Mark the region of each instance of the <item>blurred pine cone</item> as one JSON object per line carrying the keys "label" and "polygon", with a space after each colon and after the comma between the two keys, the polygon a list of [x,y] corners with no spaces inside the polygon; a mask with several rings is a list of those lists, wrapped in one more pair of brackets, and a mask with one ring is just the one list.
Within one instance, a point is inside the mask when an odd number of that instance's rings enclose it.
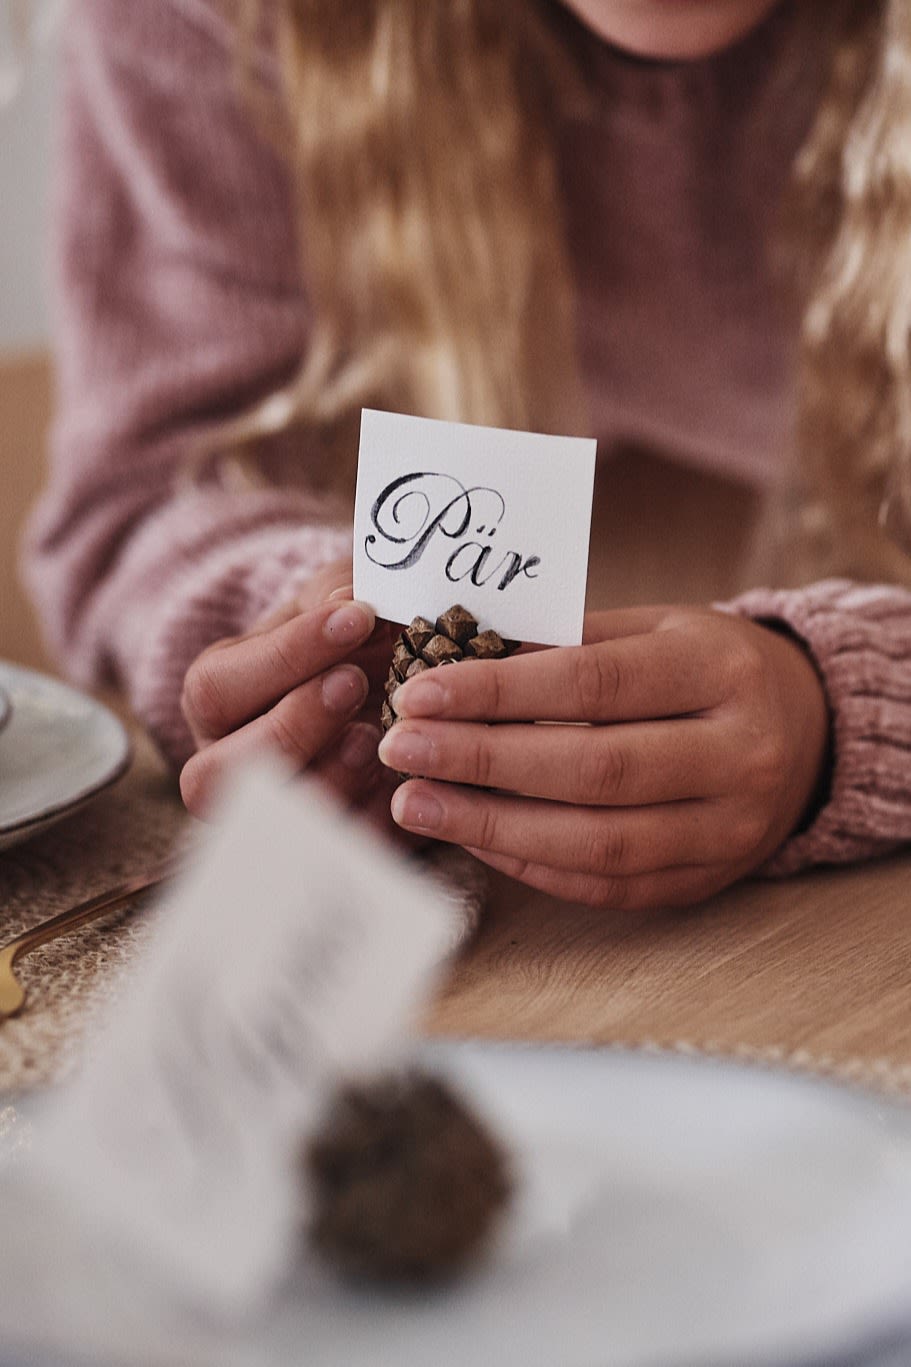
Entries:
{"label": "blurred pine cone", "polygon": [[416,1282],[449,1278],[479,1254],[511,1195],[512,1183],[503,1151],[479,1121],[444,1083],[419,1071],[344,1088],[305,1153],[305,1169],[314,1202],[309,1236],[316,1251],[340,1272],[353,1277]]}

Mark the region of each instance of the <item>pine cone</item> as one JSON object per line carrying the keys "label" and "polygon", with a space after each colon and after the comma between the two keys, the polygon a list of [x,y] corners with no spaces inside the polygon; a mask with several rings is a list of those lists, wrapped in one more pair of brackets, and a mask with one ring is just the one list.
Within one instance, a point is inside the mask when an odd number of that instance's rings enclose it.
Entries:
{"label": "pine cone", "polygon": [[398,719],[392,704],[392,696],[401,683],[428,669],[456,663],[464,659],[502,659],[517,650],[520,642],[502,639],[493,629],[478,634],[478,623],[461,605],[453,605],[434,622],[417,616],[395,641],[392,663],[385,687],[386,699],[381,712],[382,727],[384,734]]}
{"label": "pine cone", "polygon": [[414,1281],[440,1280],[452,1276],[480,1252],[510,1196],[512,1186],[504,1153],[473,1114],[441,1081],[420,1072],[393,1076],[342,1089],[303,1158],[314,1204],[309,1236],[316,1251],[345,1276]]}

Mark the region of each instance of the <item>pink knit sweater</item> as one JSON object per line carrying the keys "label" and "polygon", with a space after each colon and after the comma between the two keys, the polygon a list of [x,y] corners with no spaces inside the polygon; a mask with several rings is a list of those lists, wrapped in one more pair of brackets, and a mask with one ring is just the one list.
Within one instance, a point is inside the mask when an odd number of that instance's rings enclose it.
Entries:
{"label": "pink knit sweater", "polygon": [[[84,684],[117,683],[175,764],[193,749],[178,703],[185,670],[207,642],[241,631],[294,592],[321,565],[350,551],[350,527],[335,524],[318,494],[287,488],[240,492],[212,486],[185,489],[175,478],[197,439],[290,376],[308,344],[308,305],[299,278],[287,172],[257,132],[234,88],[226,35],[212,0],[80,0],[70,11],[58,136],[56,239],[59,400],[51,479],[28,527],[22,565],[52,646],[72,676]],[[776,479],[788,442],[795,321],[777,313],[763,254],[770,214],[811,112],[819,76],[812,55],[796,56],[789,41],[791,0],[757,31],[720,57],[689,65],[639,63],[612,50],[567,16],[567,32],[601,92],[595,116],[564,127],[560,151],[568,230],[580,301],[580,347],[601,451],[622,440],[642,440],[676,458],[760,486]],[[875,855],[911,839],[911,595],[901,589],[826,582],[795,592],[754,591],[733,603],[734,610],[785,623],[806,643],[824,680],[834,720],[834,770],[829,797],[808,830],[790,840],[773,864],[775,872]]]}

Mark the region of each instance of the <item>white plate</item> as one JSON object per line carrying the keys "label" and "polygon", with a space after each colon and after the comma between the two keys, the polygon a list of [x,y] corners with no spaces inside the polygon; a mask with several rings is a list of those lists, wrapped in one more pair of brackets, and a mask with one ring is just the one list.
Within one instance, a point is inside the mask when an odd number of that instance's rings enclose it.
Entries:
{"label": "white plate", "polygon": [[[141,1311],[133,1284],[106,1278],[78,1252],[64,1259],[64,1221],[53,1221],[55,1249],[45,1297],[24,1315],[27,1334],[56,1319],[64,1280],[81,1317],[84,1349],[97,1348],[97,1361],[215,1367],[586,1367],[757,1367],[783,1363],[830,1364],[911,1324],[911,1113],[816,1081],[710,1061],[584,1049],[442,1044],[422,1050],[426,1061],[464,1087],[515,1153],[522,1193],[504,1236],[487,1265],[452,1289],[410,1294],[357,1290],[303,1268],[278,1302],[252,1324],[204,1325],[172,1303]],[[7,1282],[23,1249],[25,1222],[20,1216],[4,1265]],[[29,1118],[18,1125],[20,1155],[30,1146]],[[16,1149],[16,1126],[8,1128],[7,1144]]]}
{"label": "white plate", "polygon": [[131,749],[127,733],[118,719],[97,701],[54,679],[20,666],[0,661],[0,689],[10,698],[10,719],[0,735],[0,850],[21,842],[68,815],[121,776],[130,763]]}
{"label": "white plate", "polygon": [[405,1367],[521,1364],[525,1367],[672,1367],[833,1359],[852,1345],[911,1320],[911,1113],[821,1083],[710,1061],[586,1050],[469,1045],[432,1045],[426,1056],[459,1081],[513,1146],[525,1181],[509,1234],[486,1273],[438,1297],[359,1295],[323,1283],[305,1303],[289,1305],[269,1330],[257,1363],[295,1363],[294,1341],[308,1343],[307,1361],[325,1367],[366,1367],[380,1362]]}
{"label": "white plate", "polygon": [[11,716],[11,704],[8,694],[0,687],[0,731],[6,726]]}

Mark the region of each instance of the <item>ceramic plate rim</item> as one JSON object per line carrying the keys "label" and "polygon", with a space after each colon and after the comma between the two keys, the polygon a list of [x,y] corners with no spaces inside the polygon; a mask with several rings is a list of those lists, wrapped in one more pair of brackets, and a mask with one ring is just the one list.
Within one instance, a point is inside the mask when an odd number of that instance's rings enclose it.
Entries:
{"label": "ceramic plate rim", "polygon": [[[120,748],[116,761],[112,759],[103,776],[75,791],[65,799],[56,801],[26,816],[9,821],[0,821],[0,837],[11,835],[48,823],[71,812],[118,781],[128,769],[133,759],[133,744],[125,726],[112,710],[96,698],[47,673],[0,658],[0,679],[7,671],[38,681],[41,687],[65,693],[104,716],[118,740]],[[9,687],[0,682],[0,691],[10,697]],[[14,710],[12,701],[8,712],[11,718]]]}

